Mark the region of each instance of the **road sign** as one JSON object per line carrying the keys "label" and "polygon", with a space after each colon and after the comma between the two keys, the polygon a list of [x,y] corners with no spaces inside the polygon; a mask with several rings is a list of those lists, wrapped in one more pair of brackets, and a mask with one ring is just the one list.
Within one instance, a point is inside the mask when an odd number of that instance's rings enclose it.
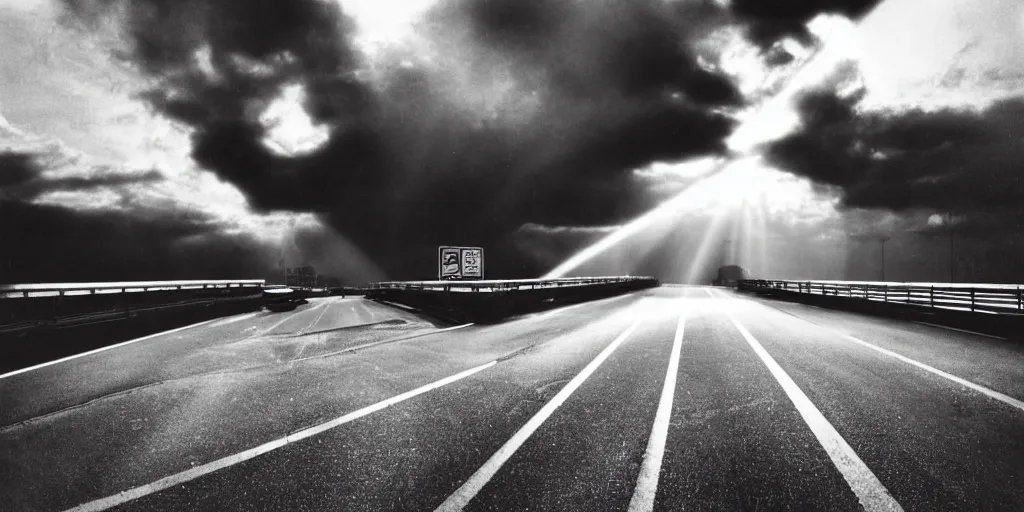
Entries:
{"label": "road sign", "polygon": [[471,278],[482,279],[483,275],[483,251],[479,248],[461,248],[461,265],[462,277],[467,278]]}
{"label": "road sign", "polygon": [[478,247],[465,247],[441,246],[438,251],[439,261],[438,278],[442,280],[449,279],[483,279],[484,275],[483,256],[483,249]]}

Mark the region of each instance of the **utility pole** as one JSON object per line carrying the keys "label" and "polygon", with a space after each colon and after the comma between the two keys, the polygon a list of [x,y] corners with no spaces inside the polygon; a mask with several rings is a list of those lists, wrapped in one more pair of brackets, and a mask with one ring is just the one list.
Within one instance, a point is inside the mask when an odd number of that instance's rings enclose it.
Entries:
{"label": "utility pole", "polygon": [[954,233],[952,212],[948,212],[946,215],[946,221],[949,232],[949,279],[950,283],[955,282],[955,266],[954,243]]}
{"label": "utility pole", "polygon": [[884,235],[879,238],[881,249],[881,263],[880,267],[881,271],[881,281],[885,282],[885,266],[886,262],[885,257],[885,243],[890,240],[890,236]]}

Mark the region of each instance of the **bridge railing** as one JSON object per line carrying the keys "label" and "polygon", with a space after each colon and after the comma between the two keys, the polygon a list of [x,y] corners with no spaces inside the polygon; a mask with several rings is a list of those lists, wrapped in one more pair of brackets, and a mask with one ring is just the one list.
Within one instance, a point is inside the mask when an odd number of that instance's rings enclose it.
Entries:
{"label": "bridge railing", "polygon": [[180,290],[196,290],[222,288],[262,288],[266,280],[258,279],[246,279],[244,280],[195,280],[161,281],[105,282],[79,283],[6,284],[0,286],[0,298],[20,298],[85,295]]}
{"label": "bridge railing", "polygon": [[616,276],[612,277],[597,277],[575,278],[507,280],[449,281],[419,281],[377,282],[370,285],[370,290],[384,290],[388,289],[459,292],[495,292],[557,288],[626,283],[657,281],[652,277],[630,276]]}
{"label": "bridge railing", "polygon": [[954,283],[902,283],[880,282],[840,281],[746,280],[738,282],[739,290],[761,291],[780,290],[804,294],[853,298],[872,301],[976,312],[1003,314],[1024,314],[1024,289],[1021,285]]}
{"label": "bridge railing", "polygon": [[264,280],[241,280],[138,281],[120,282],[14,284],[0,285],[0,333],[30,329],[42,326],[67,326],[129,318],[145,312],[164,312],[216,304],[232,304],[244,301],[252,302],[259,299],[264,285]]}

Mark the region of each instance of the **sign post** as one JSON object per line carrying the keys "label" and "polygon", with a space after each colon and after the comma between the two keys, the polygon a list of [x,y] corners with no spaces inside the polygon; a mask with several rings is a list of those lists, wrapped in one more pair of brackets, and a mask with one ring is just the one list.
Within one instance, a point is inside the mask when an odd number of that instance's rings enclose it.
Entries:
{"label": "sign post", "polygon": [[466,279],[484,279],[484,262],[483,249],[478,247],[440,246],[438,250],[439,263],[438,280]]}

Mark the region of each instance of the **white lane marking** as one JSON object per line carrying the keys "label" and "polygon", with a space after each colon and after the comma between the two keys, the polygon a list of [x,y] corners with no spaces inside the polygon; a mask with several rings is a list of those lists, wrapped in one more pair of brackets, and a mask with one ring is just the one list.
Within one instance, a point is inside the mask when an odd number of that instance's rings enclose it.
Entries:
{"label": "white lane marking", "polygon": [[71,512],[99,511],[107,509],[203,476],[250,459],[344,424],[403,401],[462,379],[496,365],[498,361],[492,361],[426,385],[350,413],[322,424],[306,428],[248,450],[201,465],[142,486],[123,491],[115,495],[82,504],[67,510]]}
{"label": "white lane marking", "polygon": [[[817,325],[798,317],[792,317],[819,328],[833,334],[904,362],[957,383],[1024,411],[1024,402],[999,392],[948,373],[926,364],[873,344],[848,334],[826,327]],[[753,301],[748,301],[767,309],[775,309]],[[931,325],[924,322],[916,322]],[[935,325],[937,327],[946,327]]]}
{"label": "white lane marking", "polygon": [[920,362],[914,360],[892,351],[877,346],[850,335],[833,331],[833,333],[838,335],[848,340],[917,367],[934,374],[957,383],[1024,411],[1024,402],[989,388],[979,385]]}
{"label": "white lane marking", "polygon": [[927,322],[917,321],[913,321],[916,323],[933,327],[954,331],[971,334],[984,337],[1000,340],[1006,341],[1006,338],[963,329],[956,328]]}
{"label": "white lane marking", "polygon": [[310,308],[302,310],[294,310],[288,313],[285,317],[268,328],[261,331],[257,336],[267,335],[288,321],[294,319],[299,315],[309,312],[312,312],[322,307],[327,303],[323,302],[319,302]]}
{"label": "white lane marking", "polygon": [[576,304],[554,309],[544,312],[532,317],[532,318],[536,320],[540,320],[548,318],[557,314],[563,313],[583,306],[587,304],[587,301],[582,303]]}
{"label": "white lane marking", "polygon": [[410,336],[378,341],[345,348],[340,350],[330,352],[302,358],[297,358],[289,362],[293,363],[312,359],[323,358],[331,356],[370,348],[379,345],[403,342],[413,339],[449,331],[460,329],[474,325],[474,323],[469,323],[456,326],[428,332],[415,334]]}
{"label": "white lane marking", "polygon": [[610,355],[639,325],[641,321],[636,321],[624,331],[547,403],[494,454],[458,489],[443,502],[435,511],[455,511],[462,510],[490,480],[504,464],[552,414]]}
{"label": "white lane marking", "polygon": [[197,327],[214,322],[219,319],[216,318],[149,335],[82,353],[43,363],[26,368],[21,369],[0,375],[1,379],[63,362],[83,357],[135,343],[161,336],[171,334],[188,329]]}
{"label": "white lane marking", "polygon": [[558,314],[588,305],[592,305],[599,301],[603,304],[609,304],[625,298],[633,297],[632,293],[610,298],[600,299],[597,301],[587,301],[576,304],[565,306],[531,316],[525,317],[537,320],[544,319],[554,315]]}
{"label": "white lane marking", "polygon": [[686,316],[685,312],[680,315],[675,334],[661,397],[637,482],[629,506],[629,512],[648,512],[653,510],[671,415],[677,376]]}
{"label": "white lane marking", "polygon": [[[406,305],[395,302],[389,301],[382,301],[381,302],[398,308],[413,312],[417,312],[416,309]],[[354,312],[354,306],[353,309]]]}
{"label": "white lane marking", "polygon": [[402,338],[402,340],[410,339],[423,336],[456,330],[468,327],[475,325],[474,323],[467,323],[463,324],[424,333],[413,335],[406,338]]}
{"label": "white lane marking", "polygon": [[319,316],[315,319],[313,323],[312,323],[300,332],[299,334],[304,334],[314,328],[319,321],[321,320],[324,315],[330,308],[330,303],[328,303]]}
{"label": "white lane marking", "polygon": [[743,325],[739,323],[731,313],[723,310],[744,338],[770,371],[792,402],[803,419],[858,498],[859,502],[867,512],[882,511],[903,511],[902,507],[894,499],[884,486],[845,440],[789,376]]}
{"label": "white lane marking", "polygon": [[262,313],[262,311],[253,312],[226,318],[219,321],[210,326],[213,327],[219,327],[230,324],[235,323],[239,321],[246,320],[251,318]]}

